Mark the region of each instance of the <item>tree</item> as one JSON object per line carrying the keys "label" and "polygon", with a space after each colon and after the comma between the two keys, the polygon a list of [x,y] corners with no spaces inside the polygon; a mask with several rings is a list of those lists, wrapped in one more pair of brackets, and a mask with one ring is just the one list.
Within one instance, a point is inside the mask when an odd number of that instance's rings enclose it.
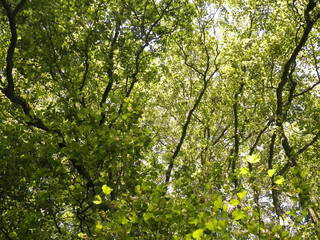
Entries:
{"label": "tree", "polygon": [[317,239],[319,235],[319,168],[317,163],[319,142],[319,91],[320,75],[318,66],[320,5],[315,0],[297,1],[185,1],[181,0],[61,1],[1,0],[0,17],[0,58],[1,110],[0,136],[1,154],[0,181],[0,237],[6,239],[291,239]]}

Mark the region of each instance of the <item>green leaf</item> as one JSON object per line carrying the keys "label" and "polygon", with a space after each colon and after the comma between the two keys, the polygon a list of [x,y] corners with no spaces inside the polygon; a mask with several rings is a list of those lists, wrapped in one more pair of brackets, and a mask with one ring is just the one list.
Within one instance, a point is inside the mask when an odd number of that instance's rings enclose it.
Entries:
{"label": "green leaf", "polygon": [[283,227],[280,225],[275,226],[273,229],[272,227],[272,231],[273,233],[278,231]]}
{"label": "green leaf", "polygon": [[240,200],[242,200],[246,194],[246,191],[242,191],[242,192],[237,193],[237,197],[238,196]]}
{"label": "green leaf", "polygon": [[148,221],[148,219],[153,218],[154,218],[154,217],[153,213],[143,213],[143,217],[145,221]]}
{"label": "green leaf", "polygon": [[144,191],[149,189],[151,187],[146,183],[148,182],[142,182],[142,190]]}
{"label": "green leaf", "polygon": [[192,219],[190,222],[189,220],[189,224],[192,224],[196,226],[199,224],[200,220],[197,218]]}
{"label": "green leaf", "polygon": [[271,177],[275,174],[276,170],[274,169],[269,169],[268,172],[269,177]]}
{"label": "green leaf", "polygon": [[29,122],[31,121],[31,118],[27,115],[24,116],[24,121],[28,123]]}
{"label": "green leaf", "polygon": [[291,167],[290,169],[291,171],[294,175],[298,174],[299,171],[297,167],[295,166],[296,167]]}
{"label": "green leaf", "polygon": [[147,210],[151,212],[153,209],[154,208],[153,205],[149,204],[147,209],[149,209]]}
{"label": "green leaf", "polygon": [[141,187],[142,186],[138,185],[135,187],[135,191],[137,194],[141,194],[142,192],[141,191]]}
{"label": "green leaf", "polygon": [[260,159],[259,155],[255,154],[256,155],[249,155],[245,158],[245,162],[246,161],[252,164],[255,163],[259,162],[260,160]]}
{"label": "green leaf", "polygon": [[244,212],[239,209],[236,209],[232,214],[232,218],[236,221],[240,220],[244,218],[246,216]]}
{"label": "green leaf", "polygon": [[226,212],[227,212],[229,207],[228,204],[223,204],[223,211]]}
{"label": "green leaf", "polygon": [[289,232],[288,231],[284,231],[281,233],[281,237],[285,237],[289,235]]}
{"label": "green leaf", "polygon": [[239,200],[235,199],[232,199],[230,202],[231,205],[236,206],[240,203]]}
{"label": "green leaf", "polygon": [[307,184],[309,183],[303,182],[301,185],[302,190],[306,191],[310,189],[310,186]]}
{"label": "green leaf", "polygon": [[129,217],[131,223],[136,223],[138,219],[136,214],[137,213],[133,212],[131,217]]}
{"label": "green leaf", "polygon": [[193,238],[197,239],[201,239],[201,238],[203,235],[203,230],[201,229],[196,230],[195,233],[194,231],[192,235],[193,237]]}
{"label": "green leaf", "polygon": [[306,216],[308,214],[308,210],[307,209],[303,209],[301,213],[303,215],[301,216]]}
{"label": "green leaf", "polygon": [[103,185],[102,188],[104,194],[107,195],[109,194],[114,190],[112,189],[106,185]]}
{"label": "green leaf", "polygon": [[214,202],[214,207],[217,209],[221,208],[222,204],[222,198],[221,197],[217,197],[219,198],[215,201]]}
{"label": "green leaf", "polygon": [[218,224],[220,227],[221,228],[224,230],[226,230],[228,222],[228,220],[226,219],[222,220],[219,220]]}
{"label": "green leaf", "polygon": [[103,226],[99,220],[96,226],[96,228],[99,232],[103,227]]}
{"label": "green leaf", "polygon": [[283,176],[279,176],[275,177],[274,183],[280,185],[284,183],[285,179],[284,180]]}
{"label": "green leaf", "polygon": [[122,216],[121,223],[123,225],[124,225],[128,224],[129,220],[124,216]]}
{"label": "green leaf", "polygon": [[95,204],[97,204],[97,205],[102,203],[102,198],[98,195],[96,195],[94,199],[96,199],[92,202]]}
{"label": "green leaf", "polygon": [[216,219],[212,219],[212,220],[205,223],[206,226],[208,230],[213,231],[215,230],[217,224],[217,220]]}
{"label": "green leaf", "polygon": [[240,168],[239,171],[241,175],[246,175],[250,173],[250,170],[246,167],[242,167],[244,168]]}

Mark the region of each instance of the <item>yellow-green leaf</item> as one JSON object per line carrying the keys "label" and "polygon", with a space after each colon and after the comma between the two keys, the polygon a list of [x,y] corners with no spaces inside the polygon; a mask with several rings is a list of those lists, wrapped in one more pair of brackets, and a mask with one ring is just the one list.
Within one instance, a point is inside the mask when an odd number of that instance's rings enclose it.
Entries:
{"label": "yellow-green leaf", "polygon": [[274,183],[280,185],[284,183],[285,179],[284,180],[283,176],[277,176],[274,181]]}
{"label": "yellow-green leaf", "polygon": [[101,204],[102,202],[102,200],[100,196],[98,195],[96,195],[94,199],[96,199],[92,202],[95,204]]}
{"label": "yellow-green leaf", "polygon": [[288,231],[284,231],[281,233],[281,237],[285,237],[289,235],[289,232]]}
{"label": "yellow-green leaf", "polygon": [[240,167],[239,171],[241,175],[246,175],[250,173],[249,169],[245,167],[241,168]]}
{"label": "yellow-green leaf", "polygon": [[109,194],[114,190],[112,189],[106,185],[103,185],[102,188],[104,194],[107,195]]}
{"label": "yellow-green leaf", "polygon": [[259,155],[255,154],[256,155],[249,155],[245,158],[245,162],[246,161],[252,164],[255,163],[259,162],[260,160],[260,159]]}
{"label": "yellow-green leaf", "polygon": [[197,239],[201,239],[201,238],[203,235],[203,230],[201,229],[196,230],[195,233],[194,231],[192,235],[193,237],[193,238]]}
{"label": "yellow-green leaf", "polygon": [[237,197],[238,196],[240,200],[242,200],[246,194],[246,191],[242,191],[242,192],[237,193]]}
{"label": "yellow-green leaf", "polygon": [[232,218],[236,221],[240,220],[244,218],[246,216],[244,212],[239,209],[236,209],[232,214]]}
{"label": "yellow-green leaf", "polygon": [[215,219],[213,219],[205,223],[206,226],[208,230],[213,231],[215,230],[217,224],[217,220]]}
{"label": "yellow-green leaf", "polygon": [[141,194],[141,186],[139,185],[138,184],[135,188],[135,192],[138,194]]}
{"label": "yellow-green leaf", "polygon": [[227,212],[229,207],[228,204],[224,204],[223,207],[223,211],[226,212]]}
{"label": "yellow-green leaf", "polygon": [[271,177],[275,174],[276,170],[274,169],[269,169],[268,172],[269,177]]}
{"label": "yellow-green leaf", "polygon": [[99,220],[96,226],[96,228],[99,232],[103,227],[103,226]]}
{"label": "yellow-green leaf", "polygon": [[230,202],[231,205],[236,206],[240,203],[239,200],[235,199],[232,199]]}

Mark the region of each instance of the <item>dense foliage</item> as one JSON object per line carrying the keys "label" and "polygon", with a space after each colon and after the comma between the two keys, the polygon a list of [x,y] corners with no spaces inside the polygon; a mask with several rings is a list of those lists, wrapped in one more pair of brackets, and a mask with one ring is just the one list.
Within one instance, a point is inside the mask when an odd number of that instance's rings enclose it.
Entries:
{"label": "dense foliage", "polygon": [[0,216],[0,239],[310,239],[318,239],[320,232],[320,167],[319,163],[320,131],[320,44],[320,3],[316,0],[228,0],[119,0],[0,0]]}

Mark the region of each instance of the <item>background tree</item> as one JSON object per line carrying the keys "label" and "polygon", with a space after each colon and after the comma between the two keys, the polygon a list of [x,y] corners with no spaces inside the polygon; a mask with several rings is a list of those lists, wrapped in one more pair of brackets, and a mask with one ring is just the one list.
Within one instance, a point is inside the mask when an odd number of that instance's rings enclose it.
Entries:
{"label": "background tree", "polygon": [[17,1],[1,0],[0,17],[0,58],[1,107],[0,140],[1,149],[0,186],[0,237],[6,239],[278,239],[316,239],[319,235],[319,167],[317,163],[319,142],[319,88],[320,78],[318,64],[320,7],[316,1],[184,1],[180,0],[64,1]]}

